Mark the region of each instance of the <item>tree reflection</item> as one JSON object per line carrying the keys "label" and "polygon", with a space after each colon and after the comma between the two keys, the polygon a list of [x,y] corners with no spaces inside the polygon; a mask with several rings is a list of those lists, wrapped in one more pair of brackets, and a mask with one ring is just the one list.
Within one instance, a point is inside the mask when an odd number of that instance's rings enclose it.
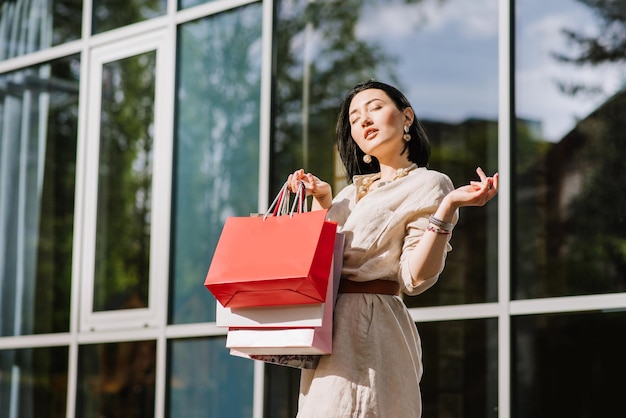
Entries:
{"label": "tree reflection", "polygon": [[[576,52],[554,52],[553,56],[560,62],[573,64],[581,66],[586,65],[597,66],[607,63],[617,63],[623,61],[626,57],[626,6],[623,2],[612,0],[576,0],[591,9],[599,24],[599,30],[597,34],[591,35],[578,29],[564,28],[561,31]],[[559,84],[563,92],[570,94],[577,94],[583,92],[600,93],[602,88],[578,83],[570,83],[560,82]]]}
{"label": "tree reflection", "polygon": [[202,291],[202,284],[226,217],[234,215],[245,216],[258,210],[258,170],[259,152],[261,3],[256,3],[225,13],[182,25],[179,30],[176,129],[175,201],[174,206],[175,225],[173,231],[174,240],[172,261],[174,282],[171,289],[172,319],[173,323],[213,321],[215,313],[214,300],[208,291]]}
{"label": "tree reflection", "polygon": [[622,92],[611,98],[584,120],[547,154],[547,201],[548,205],[547,234],[547,254],[563,255],[561,260],[557,257],[549,257],[547,265],[555,284],[561,285],[572,294],[588,294],[626,291],[626,200],[624,194],[618,191],[626,182],[623,158],[626,153],[626,145],[621,134],[626,130],[626,94]]}
{"label": "tree reflection", "polygon": [[[518,240],[518,270],[517,297],[538,297],[619,292],[626,291],[626,228],[625,224],[626,198],[618,189],[626,182],[623,166],[623,157],[626,153],[626,144],[622,139],[626,123],[623,116],[626,112],[626,94],[622,88],[593,112],[581,121],[558,143],[550,145],[539,138],[528,136],[521,129],[517,130],[518,168]],[[584,66],[598,69],[605,65],[623,63],[626,58],[626,3],[608,0],[577,0],[590,9],[598,22],[597,31],[592,35],[580,29],[563,28],[561,32],[574,48],[566,52],[558,51],[552,53],[553,58],[564,65]],[[608,95],[597,85],[557,80],[558,86],[563,93],[574,97],[583,94]]]}
{"label": "tree reflection", "polygon": [[94,34],[103,32],[139,22],[165,14],[167,6],[167,0],[93,0],[92,25],[92,33]]}
{"label": "tree reflection", "polygon": [[151,52],[106,64],[103,68],[103,76],[98,193],[98,206],[96,246],[96,264],[94,282],[94,311],[148,307],[151,210],[155,70],[156,52]]}
{"label": "tree reflection", "polygon": [[[277,2],[275,46],[275,83],[273,87],[272,196],[277,192],[289,173],[300,167],[332,182],[335,193],[341,188],[345,176],[335,153],[334,132],[338,107],[345,94],[357,83],[372,78],[378,78],[408,91],[402,83],[413,83],[417,80],[402,80],[399,74],[403,68],[397,64],[403,59],[382,46],[389,25],[377,18],[375,39],[365,38],[359,33],[358,26],[371,13],[393,5],[404,4],[406,13],[422,13],[423,0],[400,0],[392,2],[380,0],[313,1],[294,0]],[[496,299],[497,242],[494,222],[497,205],[493,204],[485,210],[464,212],[453,239],[454,253],[449,259],[442,277],[437,286],[416,297],[406,297],[405,301],[409,307],[431,305],[480,302]],[[447,173],[457,185],[465,183],[479,164],[489,172],[496,171],[497,120],[467,119],[454,124],[440,120],[422,120],[432,144],[431,168]],[[276,406],[267,415],[278,418],[293,416],[297,402],[299,373],[288,368],[267,366],[266,377],[272,383],[266,396],[267,403]],[[470,357],[469,352],[454,357],[446,353],[436,359],[457,366]],[[456,402],[453,407],[469,407],[470,401],[462,401],[463,384],[454,389]],[[420,26],[410,29],[406,35],[411,40],[431,23],[420,19]],[[438,404],[440,398],[434,393],[430,399],[424,398],[425,407]],[[420,54],[427,60],[430,51],[407,50],[406,54]],[[485,386],[482,382],[473,386],[481,393]],[[475,402],[476,410],[484,405],[480,402]]]}
{"label": "tree reflection", "polygon": [[335,166],[329,162],[335,161],[334,144],[334,131],[338,107],[344,95],[357,83],[371,78],[385,70],[390,74],[390,81],[394,81],[393,58],[378,45],[360,40],[355,30],[365,3],[378,3],[379,1],[350,0],[342,1],[318,1],[301,0],[278,2],[275,44],[276,56],[274,96],[273,138],[272,195],[276,194],[289,173],[300,167],[317,174],[320,178],[333,179],[336,175]]}
{"label": "tree reflection", "polygon": [[[342,98],[356,83],[372,78],[378,78],[396,85],[401,89],[416,80],[401,80],[399,63],[401,58],[381,46],[387,23],[381,22],[374,40],[364,37],[359,31],[359,22],[366,21],[370,14],[391,6],[389,2],[377,0],[317,1],[300,0],[278,2],[276,30],[276,78],[273,123],[272,197],[277,192],[289,173],[298,168],[302,167],[324,179],[334,180],[333,190],[338,191],[343,186],[344,174],[334,146],[337,111]],[[443,280],[434,288],[416,298],[405,299],[410,306],[453,303],[483,302],[489,298],[496,299],[495,272],[497,265],[496,239],[488,240],[489,226],[495,214],[489,210],[464,212],[454,238],[455,255],[448,260]],[[422,120],[432,145],[430,167],[448,174],[456,185],[465,183],[479,165],[489,172],[496,171],[497,121],[489,120],[468,119],[457,123],[451,123],[440,120]],[[392,5],[405,4],[404,12],[414,14],[424,13],[422,0],[398,0]],[[429,27],[430,21],[423,19],[406,34],[408,38],[419,36],[419,31]],[[423,53],[426,58],[429,51],[407,51],[407,55]],[[485,277],[493,277],[493,287]],[[485,279],[476,280],[476,274]]]}

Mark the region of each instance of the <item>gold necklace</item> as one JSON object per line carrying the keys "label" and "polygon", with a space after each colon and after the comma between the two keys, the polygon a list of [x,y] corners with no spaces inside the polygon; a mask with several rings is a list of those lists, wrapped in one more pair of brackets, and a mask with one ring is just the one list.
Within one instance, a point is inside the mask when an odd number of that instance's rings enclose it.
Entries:
{"label": "gold necklace", "polygon": [[[360,199],[361,198],[368,194],[372,185],[382,176],[380,172],[372,176],[363,179],[361,186],[360,184],[358,191]],[[396,170],[396,173],[392,180],[381,182],[379,182],[377,188],[379,188],[400,178],[407,176],[413,169],[417,168],[417,164],[413,163],[410,166]]]}

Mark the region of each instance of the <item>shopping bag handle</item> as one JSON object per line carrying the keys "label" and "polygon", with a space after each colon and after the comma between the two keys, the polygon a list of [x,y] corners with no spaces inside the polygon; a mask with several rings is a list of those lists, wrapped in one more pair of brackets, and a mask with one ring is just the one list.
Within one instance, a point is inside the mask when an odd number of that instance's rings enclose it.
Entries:
{"label": "shopping bag handle", "polygon": [[263,218],[264,221],[272,212],[272,216],[288,215],[292,218],[294,213],[300,213],[307,212],[305,185],[301,180],[298,185],[298,189],[295,194],[290,210],[289,207],[289,202],[291,197],[291,193],[288,187],[287,181],[281,188],[271,205],[270,205]]}

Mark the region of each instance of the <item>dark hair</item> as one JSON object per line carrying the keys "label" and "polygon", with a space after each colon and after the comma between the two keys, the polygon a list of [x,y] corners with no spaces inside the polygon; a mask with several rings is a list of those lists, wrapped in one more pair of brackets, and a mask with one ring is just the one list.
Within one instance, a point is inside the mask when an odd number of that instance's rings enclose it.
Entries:
{"label": "dark hair", "polygon": [[[393,101],[400,111],[412,106],[405,95],[396,88],[385,83],[373,80],[358,83],[346,96],[340,107],[336,128],[336,139],[338,151],[347,173],[347,180],[350,184],[354,175],[375,173],[381,170],[379,163],[374,157],[370,164],[363,161],[364,152],[358,146],[351,135],[351,126],[349,120],[349,110],[351,102],[355,95],[365,90],[372,89],[378,89],[384,91]],[[426,134],[418,118],[414,117],[413,121],[409,128],[411,140],[407,142],[402,152],[408,152],[408,159],[421,167],[427,167],[430,155],[430,145]]]}

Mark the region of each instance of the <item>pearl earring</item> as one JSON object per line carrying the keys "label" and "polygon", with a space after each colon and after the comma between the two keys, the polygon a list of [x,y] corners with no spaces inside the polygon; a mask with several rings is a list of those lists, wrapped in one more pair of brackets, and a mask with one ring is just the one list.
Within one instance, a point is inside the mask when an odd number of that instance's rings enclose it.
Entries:
{"label": "pearl earring", "polygon": [[409,142],[411,139],[411,135],[409,133],[409,126],[405,125],[404,128],[404,132],[405,132],[403,136],[403,140],[407,142]]}
{"label": "pearl earring", "polygon": [[372,160],[372,158],[369,154],[365,154],[362,158],[362,159],[366,164],[370,164]]}

